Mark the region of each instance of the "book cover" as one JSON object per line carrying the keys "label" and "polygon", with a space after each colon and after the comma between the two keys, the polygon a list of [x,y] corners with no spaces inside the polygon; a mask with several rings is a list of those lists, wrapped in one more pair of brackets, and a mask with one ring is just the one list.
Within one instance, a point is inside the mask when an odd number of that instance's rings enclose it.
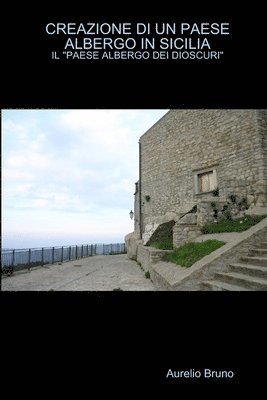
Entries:
{"label": "book cover", "polygon": [[[264,19],[260,8],[254,6],[249,10],[234,12],[232,7],[194,7],[163,5],[145,10],[143,6],[89,5],[78,4],[58,6],[46,3],[41,5],[8,5],[2,15],[1,29],[2,61],[1,109],[5,112],[9,110],[170,110],[244,110],[266,110],[266,71]],[[42,380],[33,366],[49,363],[53,382],[58,371],[63,368],[70,392],[95,386],[100,391],[122,395],[125,384],[129,393],[140,393],[141,388],[168,396],[179,395],[185,390],[189,393],[231,393],[233,389],[252,391],[263,385],[266,368],[260,366],[260,360],[266,358],[263,339],[266,298],[264,291],[233,292],[193,291],[189,290],[144,292],[133,291],[99,292],[90,291],[68,292],[0,292],[5,335],[17,352],[7,352],[6,363],[12,369],[16,364],[21,373],[18,379],[25,380],[28,372],[23,361],[29,357],[33,376],[41,384]],[[197,182],[205,186],[203,175],[215,171],[217,166],[208,169],[193,167]],[[66,385],[66,380],[57,382],[59,388]],[[152,193],[146,193],[146,201],[148,205]]]}

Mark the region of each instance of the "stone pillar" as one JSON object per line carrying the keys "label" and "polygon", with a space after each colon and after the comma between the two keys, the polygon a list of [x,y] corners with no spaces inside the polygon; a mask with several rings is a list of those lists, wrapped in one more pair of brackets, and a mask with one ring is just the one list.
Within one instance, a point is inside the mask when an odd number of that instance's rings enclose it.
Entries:
{"label": "stone pillar", "polygon": [[197,224],[197,215],[192,213],[188,214],[187,214],[178,221],[176,223],[173,228],[173,247],[179,247],[184,244],[193,241],[196,237],[200,235],[201,233],[200,227]]}

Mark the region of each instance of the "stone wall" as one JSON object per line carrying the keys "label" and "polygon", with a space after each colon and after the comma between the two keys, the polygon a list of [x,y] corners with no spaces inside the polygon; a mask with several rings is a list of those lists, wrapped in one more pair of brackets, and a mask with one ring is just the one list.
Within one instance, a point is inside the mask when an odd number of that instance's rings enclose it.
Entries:
{"label": "stone wall", "polygon": [[221,218],[227,218],[227,215],[230,215],[233,219],[237,218],[242,217],[247,213],[247,209],[249,205],[247,202],[247,198],[243,197],[242,198],[233,196],[231,198],[227,198],[223,201],[216,197],[211,198],[209,201],[203,201],[198,204],[197,209],[197,223],[200,228],[207,224],[218,222]]}
{"label": "stone wall", "polygon": [[139,244],[137,248],[137,261],[141,266],[144,270],[145,272],[148,271],[153,274],[153,265],[162,260],[163,256],[167,253],[171,251],[167,250],[162,250],[156,249],[152,247],[146,246]]}
{"label": "stone wall", "polygon": [[[212,198],[212,192],[196,194],[195,185],[196,175],[202,171],[215,170],[219,189],[220,199],[214,199],[223,201],[231,194],[250,198],[250,205],[267,205],[267,190],[266,185],[267,167],[266,110],[232,110],[221,109],[217,110],[171,110],[140,138],[141,173],[140,177],[141,185],[142,230],[145,231],[147,225],[152,224],[168,213],[176,214],[176,220],[198,203]],[[148,195],[149,201],[145,200]]]}
{"label": "stone wall", "polygon": [[145,272],[149,271],[152,280],[154,283],[155,278],[154,274],[155,274],[154,268],[157,263],[161,261],[166,253],[170,253],[172,251],[170,250],[160,250],[153,248],[155,247],[144,246],[140,243],[137,247],[137,260],[136,260],[141,267]]}
{"label": "stone wall", "polygon": [[259,169],[260,173],[258,184],[258,191],[259,193],[257,205],[267,207],[267,110],[257,110],[257,123],[259,135],[259,146],[263,151],[263,157],[262,164]]}

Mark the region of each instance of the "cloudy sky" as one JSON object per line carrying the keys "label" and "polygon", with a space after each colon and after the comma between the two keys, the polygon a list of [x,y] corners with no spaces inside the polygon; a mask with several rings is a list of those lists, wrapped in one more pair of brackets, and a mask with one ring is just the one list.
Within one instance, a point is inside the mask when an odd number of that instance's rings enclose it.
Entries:
{"label": "cloudy sky", "polygon": [[74,244],[123,242],[125,235],[133,230],[133,223],[130,219],[129,212],[133,207],[134,184],[138,179],[138,141],[141,135],[165,114],[168,110],[15,110],[2,110],[2,247],[18,248],[67,245]]}

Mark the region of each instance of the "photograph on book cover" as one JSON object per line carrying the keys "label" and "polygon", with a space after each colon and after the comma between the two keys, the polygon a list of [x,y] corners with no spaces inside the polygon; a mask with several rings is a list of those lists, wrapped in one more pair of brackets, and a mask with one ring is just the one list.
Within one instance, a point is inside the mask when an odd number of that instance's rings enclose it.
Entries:
{"label": "photograph on book cover", "polygon": [[105,291],[203,291],[240,291],[267,290],[267,110],[246,109],[94,110],[2,110],[3,163],[2,290]]}
{"label": "photograph on book cover", "polygon": [[[258,339],[263,331],[266,281],[266,121],[267,99],[264,14],[260,7],[234,14],[232,10],[201,10],[198,16],[196,9],[174,11],[173,6],[145,13],[139,9],[109,13],[104,9],[92,12],[72,6],[71,12],[64,6],[58,12],[53,8],[27,10],[24,3],[6,15],[0,29],[4,32],[2,78],[5,84],[1,87],[3,179],[2,202],[2,309],[10,324],[5,324],[5,331],[23,315],[23,328],[34,324],[50,331],[46,338],[49,342],[52,316],[71,342],[70,351],[85,343],[81,351],[87,362],[84,372],[79,368],[79,382],[109,380],[110,384],[128,382],[131,389],[140,383],[167,392],[171,386],[177,394],[181,383],[186,385],[204,383],[208,386],[256,382],[258,387],[265,372],[259,368],[257,357],[264,354],[262,341]],[[102,356],[91,357],[92,342]],[[240,337],[248,339],[245,347],[241,344]],[[65,345],[60,358],[67,357]]]}

